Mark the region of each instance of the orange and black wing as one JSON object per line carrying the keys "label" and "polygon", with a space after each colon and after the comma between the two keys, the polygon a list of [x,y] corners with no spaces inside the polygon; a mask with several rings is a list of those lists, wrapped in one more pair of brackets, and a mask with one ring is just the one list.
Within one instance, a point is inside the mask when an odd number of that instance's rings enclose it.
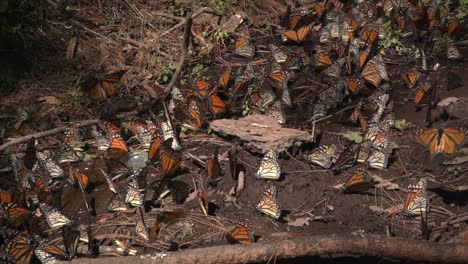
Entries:
{"label": "orange and black wing", "polygon": [[238,224],[226,237],[229,242],[233,244],[236,243],[246,244],[249,245],[255,242],[254,239],[253,235],[250,230],[250,225],[248,221],[244,221],[244,222]]}
{"label": "orange and black wing", "polygon": [[179,151],[174,150],[171,146],[172,144],[172,138],[170,138],[162,143],[161,146],[162,150],[161,148],[162,153],[161,154],[161,164],[164,175],[167,176],[173,175],[180,167],[180,166],[182,159],[182,153]]}

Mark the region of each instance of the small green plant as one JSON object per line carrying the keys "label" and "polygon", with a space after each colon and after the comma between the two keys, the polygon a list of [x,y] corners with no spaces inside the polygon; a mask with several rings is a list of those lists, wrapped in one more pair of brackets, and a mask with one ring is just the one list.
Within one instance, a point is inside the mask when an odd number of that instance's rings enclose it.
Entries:
{"label": "small green plant", "polygon": [[219,14],[224,14],[227,9],[231,6],[236,4],[238,2],[235,0],[213,0],[215,1],[211,1],[208,6],[216,13]]}
{"label": "small green plant", "polygon": [[208,69],[204,64],[197,64],[191,68],[191,76],[197,79],[203,79],[208,80],[211,78],[207,77],[204,77],[204,76]]}
{"label": "small green plant", "polygon": [[438,37],[433,40],[432,53],[436,55],[439,55],[444,53],[447,49],[447,40],[446,38],[441,36],[442,37]]}
{"label": "small green plant", "polygon": [[172,62],[170,62],[170,63],[162,68],[157,80],[162,84],[167,84],[172,76],[173,72],[175,69],[174,63]]}

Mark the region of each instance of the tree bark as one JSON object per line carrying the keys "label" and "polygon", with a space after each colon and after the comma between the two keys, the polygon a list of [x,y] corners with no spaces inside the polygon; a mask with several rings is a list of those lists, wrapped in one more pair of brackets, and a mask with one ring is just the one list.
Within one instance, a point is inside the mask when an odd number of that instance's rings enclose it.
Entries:
{"label": "tree bark", "polygon": [[135,263],[141,264],[158,263],[170,264],[181,263],[201,263],[205,264],[216,263],[240,263],[265,262],[276,255],[276,259],[283,259],[324,254],[344,254],[386,257],[416,261],[423,261],[439,263],[465,263],[468,259],[468,246],[461,244],[446,244],[401,238],[388,238],[383,236],[369,235],[364,237],[354,236],[330,235],[322,236],[299,237],[290,239],[264,243],[256,243],[252,245],[227,245],[204,248],[184,250],[177,252],[155,253],[148,255],[129,257],[86,259],[76,259],[70,263],[96,263],[103,264],[110,263],[114,264]]}

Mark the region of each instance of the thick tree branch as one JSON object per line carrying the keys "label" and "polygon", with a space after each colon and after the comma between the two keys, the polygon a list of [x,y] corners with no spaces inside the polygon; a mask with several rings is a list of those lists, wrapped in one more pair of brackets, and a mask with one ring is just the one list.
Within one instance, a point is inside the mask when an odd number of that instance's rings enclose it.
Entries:
{"label": "thick tree branch", "polygon": [[283,259],[324,254],[349,254],[387,257],[417,261],[424,261],[438,263],[465,263],[468,258],[468,246],[460,244],[444,244],[418,240],[412,240],[404,238],[388,238],[383,236],[369,235],[365,237],[336,235],[300,237],[287,240],[282,240],[266,243],[258,243],[251,245],[229,245],[187,250],[132,257],[85,259],[77,259],[70,262],[75,264],[82,263],[116,264],[137,263],[141,264],[158,263],[162,264],[177,263],[241,263],[266,262],[270,257],[275,256],[279,259]]}

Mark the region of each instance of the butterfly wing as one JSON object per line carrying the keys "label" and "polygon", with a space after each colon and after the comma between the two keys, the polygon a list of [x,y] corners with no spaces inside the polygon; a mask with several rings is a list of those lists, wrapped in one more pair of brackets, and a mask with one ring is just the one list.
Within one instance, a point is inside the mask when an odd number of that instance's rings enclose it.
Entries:
{"label": "butterfly wing", "polygon": [[281,173],[281,169],[278,162],[277,155],[276,151],[272,150],[270,150],[265,154],[255,175],[256,179],[274,180],[278,180],[280,177]]}
{"label": "butterfly wing", "polygon": [[248,221],[244,221],[244,222],[238,224],[226,237],[229,242],[233,244],[238,243],[250,245],[250,244],[254,243],[254,238],[252,233],[250,230],[250,225]]}
{"label": "butterfly wing", "polygon": [[264,193],[260,200],[256,206],[257,210],[275,219],[279,219],[281,216],[281,208],[280,206],[277,198],[278,192],[275,186],[272,186],[264,192]]}

